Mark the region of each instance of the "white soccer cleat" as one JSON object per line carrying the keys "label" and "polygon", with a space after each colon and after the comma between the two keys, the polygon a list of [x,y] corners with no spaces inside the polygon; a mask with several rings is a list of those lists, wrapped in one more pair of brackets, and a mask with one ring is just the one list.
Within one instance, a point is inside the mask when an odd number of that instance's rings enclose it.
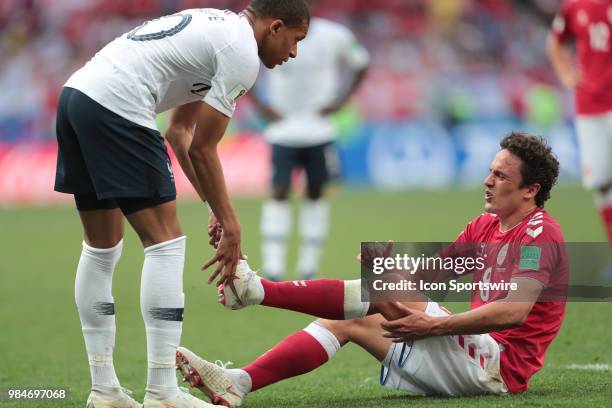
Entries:
{"label": "white soccer cleat", "polygon": [[89,396],[86,404],[86,408],[142,408],[142,405],[130,396],[131,391],[119,387],[111,388],[109,393],[101,393],[96,391],[92,391]]}
{"label": "white soccer cleat", "polygon": [[163,399],[157,399],[147,394],[144,399],[142,408],[216,408],[215,405],[210,404],[193,396],[186,391],[186,389],[179,389],[178,393],[171,397]]}
{"label": "white soccer cleat", "polygon": [[199,357],[194,353],[183,347],[178,347],[176,355],[176,360],[177,368],[183,376],[184,380],[189,382],[191,386],[200,390],[210,399],[213,404],[229,407],[240,407],[245,395],[234,382],[230,376],[226,374],[226,369],[219,365],[211,363]]}
{"label": "white soccer cleat", "polygon": [[236,310],[249,306],[259,304],[263,301],[264,291],[260,278],[256,272],[252,271],[246,260],[240,260],[237,266],[236,273],[236,278],[232,283],[223,285],[218,287],[219,297],[219,302],[224,305],[227,309]]}

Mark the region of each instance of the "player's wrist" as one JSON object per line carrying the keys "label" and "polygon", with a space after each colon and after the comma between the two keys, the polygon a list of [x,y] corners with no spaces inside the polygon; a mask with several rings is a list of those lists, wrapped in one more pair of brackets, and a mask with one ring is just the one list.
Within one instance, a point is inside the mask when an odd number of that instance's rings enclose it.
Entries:
{"label": "player's wrist", "polygon": [[452,331],[450,328],[450,320],[452,316],[441,316],[437,317],[432,317],[430,334],[433,336],[442,336],[451,335]]}

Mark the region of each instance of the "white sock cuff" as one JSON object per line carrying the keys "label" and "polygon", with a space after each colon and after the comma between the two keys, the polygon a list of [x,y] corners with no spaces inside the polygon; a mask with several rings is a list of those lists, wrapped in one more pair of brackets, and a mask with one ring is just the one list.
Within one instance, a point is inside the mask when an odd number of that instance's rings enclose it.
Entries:
{"label": "white sock cuff", "polygon": [[346,320],[348,320],[365,317],[369,309],[370,302],[362,302],[361,295],[362,288],[361,285],[361,278],[356,280],[344,281],[344,316]]}
{"label": "white sock cuff", "polygon": [[329,205],[328,201],[324,198],[319,199],[315,200],[308,199],[303,201],[301,205],[302,210],[308,212],[308,211],[325,212],[329,211]]}
{"label": "white sock cuff", "polygon": [[340,350],[341,346],[334,334],[332,333],[319,322],[315,321],[309,325],[303,330],[306,332],[318,341],[328,354],[328,359],[330,359]]}
{"label": "white sock cuff", "polygon": [[90,252],[95,255],[99,255],[104,256],[105,254],[116,255],[118,258],[121,254],[123,246],[123,239],[121,239],[114,247],[110,248],[96,248],[89,245],[84,241],[82,243],[83,250]]}
{"label": "white sock cuff", "polygon": [[144,249],[145,254],[148,254],[152,252],[162,252],[171,251],[177,249],[183,250],[185,246],[186,236],[182,236],[177,238],[157,244],[148,247]]}

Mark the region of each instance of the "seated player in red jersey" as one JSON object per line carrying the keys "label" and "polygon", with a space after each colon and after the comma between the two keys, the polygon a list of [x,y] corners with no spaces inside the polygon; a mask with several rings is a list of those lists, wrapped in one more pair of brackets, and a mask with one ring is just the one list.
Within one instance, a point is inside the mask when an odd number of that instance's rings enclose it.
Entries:
{"label": "seated player in red jersey", "polygon": [[[478,269],[473,270],[473,282],[510,282],[517,285],[517,290],[474,289],[471,294],[471,310],[453,315],[435,302],[422,297],[423,301],[405,302],[362,302],[360,280],[348,281],[325,279],[309,281],[273,282],[260,278],[243,261],[239,266],[234,286],[220,287],[221,301],[227,308],[237,309],[256,304],[306,313],[320,318],[304,329],[288,337],[251,363],[240,369],[227,369],[208,362],[182,346],[177,352],[177,366],[192,386],[201,389],[214,403],[239,407],[246,394],[284,379],[306,373],[326,363],[341,347],[350,342],[359,345],[381,362],[381,384],[390,388],[428,395],[465,395],[519,393],[527,390],[530,378],[542,367],[546,350],[560,328],[565,312],[565,298],[545,299],[550,288],[565,287],[569,269],[560,226],[543,208],[557,179],[560,164],[542,138],[515,132],[503,139],[485,181],[485,212],[467,225],[453,245],[475,243],[474,248],[498,248],[497,253]],[[361,262],[371,262],[373,254],[364,253]]]}

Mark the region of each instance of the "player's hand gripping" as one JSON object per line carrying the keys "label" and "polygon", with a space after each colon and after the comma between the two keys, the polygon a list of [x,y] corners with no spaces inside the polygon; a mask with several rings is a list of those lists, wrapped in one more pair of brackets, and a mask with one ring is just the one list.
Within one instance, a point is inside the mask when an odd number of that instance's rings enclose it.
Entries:
{"label": "player's hand gripping", "polygon": [[373,268],[374,259],[382,257],[385,258],[391,256],[393,248],[394,242],[390,240],[386,244],[378,243],[368,243],[362,247],[363,252],[357,255],[357,259],[362,265],[362,266],[371,271]]}
{"label": "player's hand gripping", "polygon": [[219,280],[215,286],[231,284],[234,279],[237,265],[239,260],[243,259],[241,248],[241,233],[240,226],[238,225],[235,227],[221,229],[221,237],[215,254],[207,263],[202,266],[202,270],[205,270],[217,262],[217,267],[208,280],[209,285],[220,275]]}

